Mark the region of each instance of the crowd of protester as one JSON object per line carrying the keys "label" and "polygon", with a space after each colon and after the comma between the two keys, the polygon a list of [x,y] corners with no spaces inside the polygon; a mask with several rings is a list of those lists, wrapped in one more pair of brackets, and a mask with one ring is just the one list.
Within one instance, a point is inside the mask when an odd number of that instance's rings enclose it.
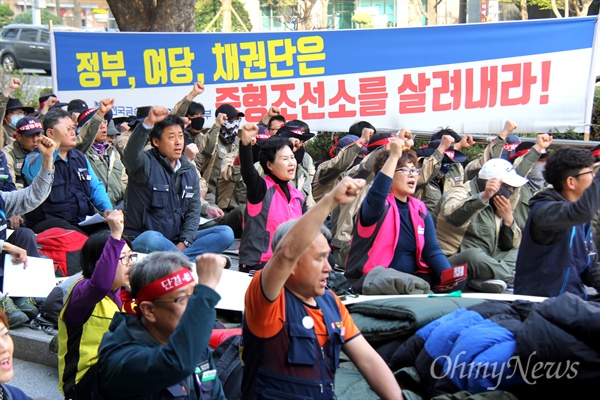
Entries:
{"label": "crowd of protester", "polygon": [[[354,293],[404,294],[448,292],[463,289],[499,294],[511,289],[517,294],[552,297],[568,291],[586,298],[600,283],[592,223],[600,207],[600,187],[591,150],[567,148],[549,151],[553,137],[543,134],[523,143],[515,133],[518,124],[510,120],[479,157],[469,162],[463,151],[475,144],[470,134],[461,136],[449,128],[438,129],[423,147],[416,149],[410,130],[384,134],[366,120],[354,123],[330,151],[331,158],[316,166],[305,145],[314,135],[304,121],[287,119],[273,106],[258,124],[243,123],[244,113],[225,103],[216,108],[210,128],[202,104],[195,99],[205,91],[200,81],[175,106],[138,106],[136,116],[113,118],[114,98],[101,99],[94,109],[78,98],[63,104],[53,94],[41,97],[38,111],[10,97],[22,83],[13,77],[0,96],[0,110],[4,115],[2,133],[0,217],[2,252],[14,255],[14,262],[26,262],[27,256],[38,256],[34,235],[53,228],[77,231],[89,237],[81,252],[82,277],[69,289],[58,327],[60,389],[67,399],[108,398],[225,398],[208,346],[219,296],[214,290],[228,261],[220,255],[239,239],[239,272],[254,275],[246,296],[243,328],[244,398],[279,398],[286,392],[310,398],[335,398],[333,380],[341,351],[347,354],[381,398],[401,398],[401,391],[387,366],[361,335],[341,301],[327,289],[331,271],[345,275]],[[8,318],[0,318],[5,330],[24,324],[38,314],[33,299],[3,296],[1,304]],[[463,280],[447,281],[445,272],[464,266]],[[97,213],[103,217],[99,223],[80,224]]]}

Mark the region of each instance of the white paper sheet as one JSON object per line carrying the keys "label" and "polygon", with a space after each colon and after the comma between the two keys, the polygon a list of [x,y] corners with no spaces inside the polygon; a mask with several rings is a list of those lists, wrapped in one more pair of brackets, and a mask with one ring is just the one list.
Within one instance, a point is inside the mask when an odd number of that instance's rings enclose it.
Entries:
{"label": "white paper sheet", "polygon": [[95,214],[91,216],[86,216],[86,219],[78,224],[80,226],[84,226],[96,224],[104,222],[104,218],[102,215],[95,213],[97,214]]}
{"label": "white paper sheet", "polygon": [[217,309],[240,311],[244,311],[244,304],[245,294],[252,278],[247,274],[242,272],[229,270],[224,270],[220,281],[216,288],[217,293],[221,294],[221,299],[216,306]]}
{"label": "white paper sheet", "polygon": [[23,263],[14,265],[12,261],[13,255],[5,254],[4,274],[3,293],[9,295],[9,297],[46,297],[55,286],[56,284],[53,261],[51,259],[32,257],[28,257],[27,268],[24,269]]}
{"label": "white paper sheet", "polygon": [[209,222],[216,220],[218,218],[205,218],[201,216],[200,219],[199,226],[201,226]]}

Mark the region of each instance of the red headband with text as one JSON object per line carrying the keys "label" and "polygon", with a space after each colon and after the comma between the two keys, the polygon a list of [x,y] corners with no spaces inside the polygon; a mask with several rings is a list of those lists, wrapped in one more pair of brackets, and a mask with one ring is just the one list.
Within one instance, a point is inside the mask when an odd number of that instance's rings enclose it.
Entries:
{"label": "red headband with text", "polygon": [[138,305],[144,301],[152,301],[164,295],[186,286],[195,281],[190,270],[186,268],[184,268],[150,283],[140,290],[135,300],[136,306],[131,305],[133,300],[130,294],[123,290],[121,297],[123,301],[123,306],[126,312],[141,314]]}

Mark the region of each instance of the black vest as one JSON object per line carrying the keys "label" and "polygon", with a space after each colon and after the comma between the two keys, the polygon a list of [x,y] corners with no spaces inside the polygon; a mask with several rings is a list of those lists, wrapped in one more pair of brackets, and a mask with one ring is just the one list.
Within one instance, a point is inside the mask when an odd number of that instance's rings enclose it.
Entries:
{"label": "black vest", "polygon": [[5,213],[5,203],[4,199],[0,196],[0,240],[6,240],[7,236],[6,230],[7,228],[7,219]]}
{"label": "black vest", "polygon": [[301,300],[286,289],[285,294],[286,310],[286,323],[281,331],[272,338],[261,339],[251,333],[244,321],[243,328],[243,353],[244,369],[242,387],[244,399],[283,398],[306,399],[335,399],[334,386],[335,372],[339,364],[339,355],[344,339],[341,327],[341,314],[334,295],[329,291],[315,299],[323,315],[329,339],[322,349],[314,329],[309,329],[303,323],[308,314]]}
{"label": "black vest", "polygon": [[26,220],[28,227],[32,227],[38,223],[51,218],[58,218],[63,219],[75,225],[84,220],[86,216],[95,214],[95,210],[91,200],[91,173],[88,169],[87,159],[83,153],[75,149],[70,149],[67,155],[68,163],[58,156],[54,162],[55,172],[51,190],[49,196],[39,207],[27,214]]}
{"label": "black vest", "polygon": [[174,243],[179,241],[185,215],[193,195],[194,180],[198,180],[197,172],[182,160],[182,166],[174,173],[171,167],[167,168],[157,157],[161,157],[156,149],[145,151],[150,154],[151,165],[148,180],[144,182],[139,182],[129,179],[126,193],[125,234],[135,237],[148,230],[158,231]]}
{"label": "black vest", "polygon": [[0,153],[0,191],[7,192],[13,191],[17,190],[9,170],[8,163],[6,156],[1,150]]}

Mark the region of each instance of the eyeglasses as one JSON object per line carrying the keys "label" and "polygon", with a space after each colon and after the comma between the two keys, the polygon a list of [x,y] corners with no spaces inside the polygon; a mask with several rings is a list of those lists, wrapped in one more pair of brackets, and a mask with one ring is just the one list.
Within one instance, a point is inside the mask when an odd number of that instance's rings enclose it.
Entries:
{"label": "eyeglasses", "polygon": [[138,254],[136,253],[132,253],[127,255],[126,255],[119,258],[119,259],[123,264],[130,263],[134,263],[136,262],[138,258]]}
{"label": "eyeglasses", "polygon": [[592,176],[595,176],[595,174],[594,170],[589,170],[591,171],[588,171],[574,175],[570,175],[575,178],[576,178],[580,176],[588,174],[592,174]]}
{"label": "eyeglasses", "polygon": [[173,299],[162,299],[164,300],[156,299],[152,301],[155,302],[172,303],[176,303],[180,306],[184,306],[188,303],[187,302],[192,295],[193,294],[189,294]]}
{"label": "eyeglasses", "polygon": [[401,172],[406,176],[413,175],[417,175],[420,173],[421,169],[419,168],[411,168],[411,169],[404,167],[394,170],[396,171],[394,172]]}

